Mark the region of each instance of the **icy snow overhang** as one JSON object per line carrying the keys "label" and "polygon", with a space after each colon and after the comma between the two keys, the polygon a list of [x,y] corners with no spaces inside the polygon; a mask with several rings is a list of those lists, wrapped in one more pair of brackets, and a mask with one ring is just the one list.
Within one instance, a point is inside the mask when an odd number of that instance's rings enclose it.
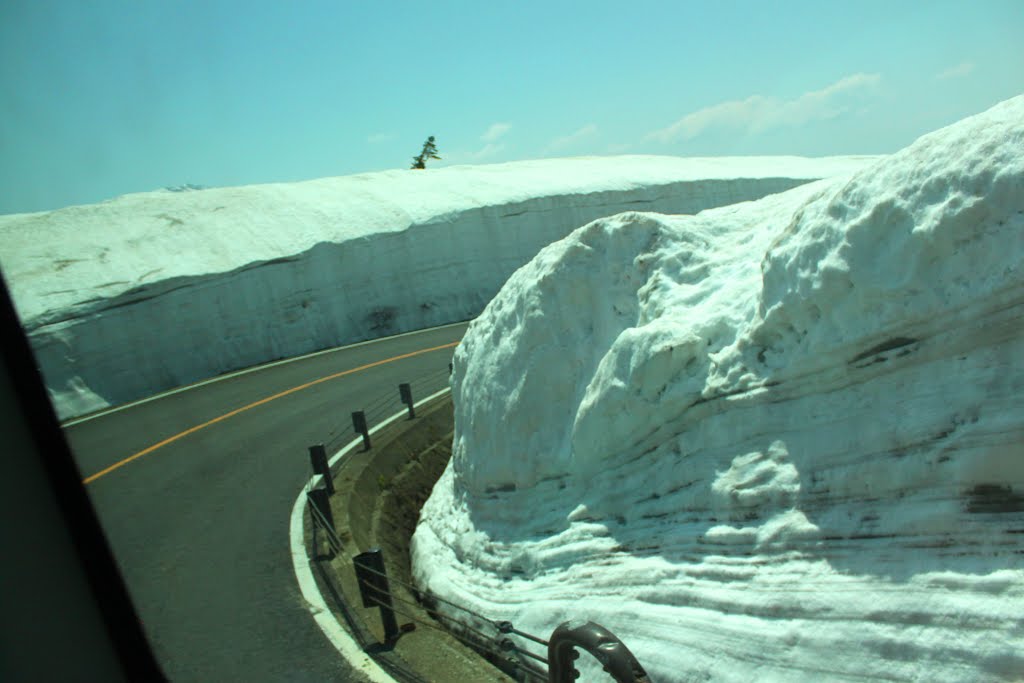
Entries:
{"label": "icy snow overhang", "polygon": [[411,548],[415,576],[422,588],[528,632],[546,634],[566,618],[601,622],[625,642],[655,680],[1021,680],[1024,667],[1024,302],[1024,96],[935,133],[847,178],[825,180],[761,199],[684,217],[629,212],[592,222],[546,248],[514,274],[471,326],[455,354],[453,388],[456,416],[452,459],[424,508]]}
{"label": "icy snow overhang", "polygon": [[542,160],[493,165],[381,172],[295,183],[128,195],[99,204],[42,213],[0,216],[0,262],[40,362],[47,384],[63,418],[111,403],[120,403],[229,370],[348,342],[475,317],[510,275],[546,245],[588,221],[632,208],[674,213],[696,213],[708,207],[755,199],[819,178],[851,173],[873,159],[865,157],[810,159],[788,157],[687,159],[664,157],[628,156]]}

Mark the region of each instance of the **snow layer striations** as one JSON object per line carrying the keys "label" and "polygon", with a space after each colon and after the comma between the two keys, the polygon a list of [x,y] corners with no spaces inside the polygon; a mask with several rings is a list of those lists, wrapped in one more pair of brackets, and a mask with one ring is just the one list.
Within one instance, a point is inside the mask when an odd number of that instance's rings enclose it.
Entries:
{"label": "snow layer striations", "polygon": [[0,217],[0,260],[59,412],[66,417],[235,369],[354,341],[465,319],[476,316],[509,276],[542,248],[587,221],[633,208],[689,213],[786,190],[811,180],[849,172],[866,164],[865,157],[697,159],[628,156],[550,160],[420,171],[390,171],[298,183],[128,195],[105,203],[42,213]]}
{"label": "snow layer striations", "polygon": [[1024,308],[1024,96],[934,133],[847,179],[825,180],[757,201],[685,216],[627,213],[592,222],[546,248],[514,275],[471,327],[456,353],[453,388],[457,416],[453,458],[423,510],[412,547],[415,577],[428,591],[543,635],[565,619],[592,619],[618,634],[657,681],[850,681],[873,680],[986,681],[1024,679]]}

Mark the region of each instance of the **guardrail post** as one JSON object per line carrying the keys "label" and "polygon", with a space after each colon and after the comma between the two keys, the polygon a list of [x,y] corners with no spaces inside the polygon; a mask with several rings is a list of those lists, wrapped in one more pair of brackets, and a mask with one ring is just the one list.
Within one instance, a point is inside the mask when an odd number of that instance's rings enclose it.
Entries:
{"label": "guardrail post", "polygon": [[324,445],[322,444],[317,444],[309,447],[309,451],[312,467],[314,474],[320,474],[329,495],[333,495],[335,491]]}
{"label": "guardrail post", "polygon": [[401,402],[407,406],[410,420],[415,418],[415,413],[410,383],[401,383],[399,387]]}
{"label": "guardrail post", "polygon": [[357,411],[352,413],[353,426],[355,432],[362,435],[364,447],[365,450],[371,450],[371,441],[364,411]]}
{"label": "guardrail post", "polygon": [[399,634],[399,630],[392,603],[383,557],[380,548],[373,548],[354,557],[353,560],[360,592],[364,607],[379,607],[385,635],[385,642],[395,641]]}
{"label": "guardrail post", "polygon": [[588,651],[603,665],[604,671],[610,674],[617,683],[650,683],[650,679],[635,657],[623,643],[607,629],[593,622],[564,622],[556,628],[549,640],[548,651],[549,673],[549,683],[573,683],[580,675],[572,663],[580,656],[575,648],[580,647]]}

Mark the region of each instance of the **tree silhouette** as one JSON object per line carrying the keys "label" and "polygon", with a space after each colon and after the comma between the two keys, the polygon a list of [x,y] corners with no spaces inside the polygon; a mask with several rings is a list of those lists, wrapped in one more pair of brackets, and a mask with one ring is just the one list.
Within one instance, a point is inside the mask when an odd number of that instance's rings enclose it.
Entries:
{"label": "tree silhouette", "polygon": [[423,146],[421,153],[417,156],[413,157],[413,161],[411,169],[425,169],[425,164],[428,159],[432,159],[441,160],[437,153],[434,136],[429,136]]}

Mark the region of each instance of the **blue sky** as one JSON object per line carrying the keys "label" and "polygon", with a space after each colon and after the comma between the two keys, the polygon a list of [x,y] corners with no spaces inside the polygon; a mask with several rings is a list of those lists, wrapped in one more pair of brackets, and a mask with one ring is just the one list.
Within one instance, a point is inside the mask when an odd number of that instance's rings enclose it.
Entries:
{"label": "blue sky", "polygon": [[77,1],[5,0],[0,12],[0,213],[43,210],[184,183],[218,186],[295,180],[405,167],[428,135],[435,135],[443,161],[430,164],[489,163],[552,156],[634,153],[691,156],[781,154],[816,155],[894,152],[920,136],[1024,91],[1024,1],[961,2],[682,2],[554,2],[369,2]]}

